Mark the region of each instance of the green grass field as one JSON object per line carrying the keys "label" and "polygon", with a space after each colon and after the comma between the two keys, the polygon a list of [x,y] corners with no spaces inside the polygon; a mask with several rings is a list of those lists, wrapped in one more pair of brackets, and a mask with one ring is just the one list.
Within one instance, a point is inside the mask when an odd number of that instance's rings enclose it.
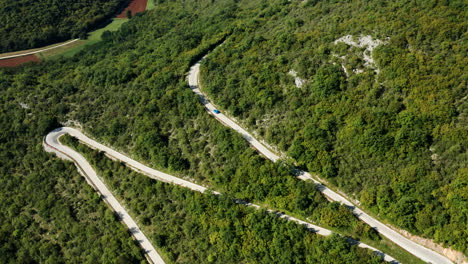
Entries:
{"label": "green grass field", "polygon": [[151,10],[156,7],[155,6],[154,0],[148,0],[147,3],[146,10]]}
{"label": "green grass field", "polygon": [[111,23],[104,27],[97,30],[93,31],[88,34],[88,38],[85,40],[80,40],[76,45],[66,46],[61,49],[56,49],[44,52],[39,54],[40,58],[45,60],[52,59],[56,58],[58,56],[71,57],[79,52],[87,46],[100,42],[102,39],[101,37],[104,31],[117,31],[121,26],[123,24],[129,20],[127,19],[120,19],[114,18]]}
{"label": "green grass field", "polygon": [[129,20],[127,19],[122,19],[118,18],[120,19],[113,19],[113,21],[105,27],[89,33],[89,35],[87,41],[91,44],[93,44],[102,40],[101,37],[104,31],[117,31],[121,26],[123,24]]}

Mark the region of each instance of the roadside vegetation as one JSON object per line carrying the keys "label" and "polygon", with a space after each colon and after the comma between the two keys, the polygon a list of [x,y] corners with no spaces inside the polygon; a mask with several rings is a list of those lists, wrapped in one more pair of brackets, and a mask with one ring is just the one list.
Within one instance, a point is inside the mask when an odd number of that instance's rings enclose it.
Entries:
{"label": "roadside vegetation", "polygon": [[[292,162],[309,171],[318,174],[334,186],[358,200],[375,214],[401,228],[461,251],[467,254],[468,220],[468,124],[466,116],[468,105],[466,75],[467,56],[465,2],[461,1],[354,1],[294,1],[266,9],[212,54],[201,67],[202,88],[220,107],[268,142],[273,144],[292,158]],[[375,61],[374,67],[366,67],[363,48],[334,42],[347,34],[353,36],[356,41],[364,35],[381,41],[372,54]],[[306,83],[301,87],[296,87],[294,79],[289,73],[292,69]]]}
{"label": "roadside vegetation", "polygon": [[105,22],[130,3],[130,0],[96,0],[92,1],[78,0],[62,0],[58,1],[48,0],[17,0],[13,1],[5,0],[0,0],[0,9],[3,13],[0,17],[0,36],[0,53],[27,49],[40,47],[75,38],[81,38],[85,39],[88,32]]}

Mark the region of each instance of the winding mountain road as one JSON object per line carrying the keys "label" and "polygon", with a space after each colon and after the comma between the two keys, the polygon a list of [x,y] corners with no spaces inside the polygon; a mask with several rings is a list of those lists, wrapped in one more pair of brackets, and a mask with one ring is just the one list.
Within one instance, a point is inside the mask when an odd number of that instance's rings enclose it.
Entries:
{"label": "winding mountain road", "polygon": [[[132,218],[120,204],[101,180],[91,166],[82,155],[59,142],[59,137],[65,134],[69,134],[92,148],[104,152],[108,157],[122,162],[132,169],[154,179],[174,184],[200,192],[207,191],[206,187],[176,177],[148,167],[122,154],[91,139],[77,130],[69,127],[62,127],[51,132],[45,137],[44,146],[46,151],[53,152],[60,157],[74,162],[80,172],[95,189],[100,192],[103,198],[120,217],[123,222],[127,225],[132,234],[144,250],[148,259],[153,263],[159,264],[164,262],[151,243],[142,232]],[[429,263],[440,264],[453,263],[443,256],[412,241],[367,214],[341,195],[328,188],[315,179],[307,172],[301,171],[298,178],[302,180],[311,180],[319,186],[318,190],[330,199],[344,204],[352,208],[356,216],[377,230],[381,234],[419,258]],[[261,143],[248,132],[222,113],[212,114],[216,108],[199,89],[199,77],[200,61],[191,67],[188,77],[189,85],[193,92],[197,94],[205,107],[215,118],[238,132],[254,147],[262,154],[275,163],[281,158],[273,152],[268,147]],[[321,235],[328,236],[332,234],[330,230],[314,225],[284,214],[280,214],[272,210],[266,211],[277,214],[281,218],[298,223]],[[397,263],[395,259],[363,243],[358,243],[359,247],[371,249],[387,261]],[[236,202],[259,209],[261,206],[237,200]],[[218,195],[221,193],[213,192]]]}
{"label": "winding mountain road", "polygon": [[61,144],[59,141],[59,137],[67,133],[74,134],[75,130],[67,128],[60,128],[49,133],[46,137],[43,144],[46,151],[55,153],[61,158],[73,161],[77,166],[79,171],[86,179],[90,185],[100,193],[103,199],[119,216],[122,222],[126,224],[129,230],[144,251],[147,258],[152,264],[165,264],[165,263],[146,236],[145,236],[136,223],[97,175],[95,171],[82,155],[70,148]]}
{"label": "winding mountain road", "polygon": [[[305,181],[310,180],[318,185],[318,190],[330,199],[344,204],[349,207],[353,208],[353,212],[357,217],[377,230],[381,234],[389,239],[415,256],[426,262],[436,264],[451,264],[452,262],[447,258],[407,238],[366,213],[343,196],[328,188],[312,177],[310,173],[301,171],[298,178]],[[191,67],[188,76],[188,82],[192,91],[199,96],[200,100],[205,107],[207,111],[223,124],[235,130],[255,148],[262,154],[275,163],[280,157],[274,153],[267,147],[261,143],[248,132],[237,124],[223,113],[214,114],[215,106],[210,102],[205,94],[201,92],[199,82],[199,74],[201,62],[206,56]]]}
{"label": "winding mountain road", "polygon": [[[204,192],[208,189],[203,186],[190,182],[146,166],[110,148],[103,145],[88,137],[76,129],[68,127],[63,127],[51,131],[45,138],[44,143],[44,147],[46,151],[54,153],[61,158],[73,161],[79,170],[85,177],[89,184],[102,194],[104,200],[121,216],[122,220],[128,227],[146,253],[149,259],[156,264],[164,263],[162,259],[154,248],[151,243],[141,231],[130,216],[115,198],[98,176],[92,167],[82,155],[70,148],[60,143],[59,138],[63,135],[68,134],[76,138],[81,142],[94,149],[104,152],[109,158],[122,162],[130,168],[151,178],[161,181],[178,185],[199,192]],[[289,221],[295,222],[306,227],[309,230],[323,236],[328,236],[334,233],[330,230],[314,225],[291,216],[277,212],[273,210],[266,211],[275,214],[279,217]],[[382,257],[385,261],[393,263],[399,263],[396,259],[366,244],[355,241],[350,241],[360,247],[372,250],[373,252]],[[258,205],[239,200],[234,202],[259,209],[262,208]],[[211,192],[219,196],[220,192]]]}

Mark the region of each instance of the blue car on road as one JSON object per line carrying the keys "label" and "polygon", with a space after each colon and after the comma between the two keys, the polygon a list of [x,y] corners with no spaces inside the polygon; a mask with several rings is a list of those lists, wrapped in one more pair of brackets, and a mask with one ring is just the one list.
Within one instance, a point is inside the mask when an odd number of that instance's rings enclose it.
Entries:
{"label": "blue car on road", "polygon": [[219,114],[221,112],[219,110],[215,109],[212,111],[216,114]]}

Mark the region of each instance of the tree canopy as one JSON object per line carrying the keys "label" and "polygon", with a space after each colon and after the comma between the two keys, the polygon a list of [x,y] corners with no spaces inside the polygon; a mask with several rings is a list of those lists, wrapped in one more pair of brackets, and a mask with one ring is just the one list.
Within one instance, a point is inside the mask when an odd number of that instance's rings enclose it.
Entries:
{"label": "tree canopy", "polygon": [[85,0],[17,0],[13,1],[5,0],[0,0],[0,9],[2,14],[0,17],[0,53],[40,47],[75,38],[85,38],[87,33],[92,29],[104,23],[130,2],[130,0],[95,0],[91,1]]}

